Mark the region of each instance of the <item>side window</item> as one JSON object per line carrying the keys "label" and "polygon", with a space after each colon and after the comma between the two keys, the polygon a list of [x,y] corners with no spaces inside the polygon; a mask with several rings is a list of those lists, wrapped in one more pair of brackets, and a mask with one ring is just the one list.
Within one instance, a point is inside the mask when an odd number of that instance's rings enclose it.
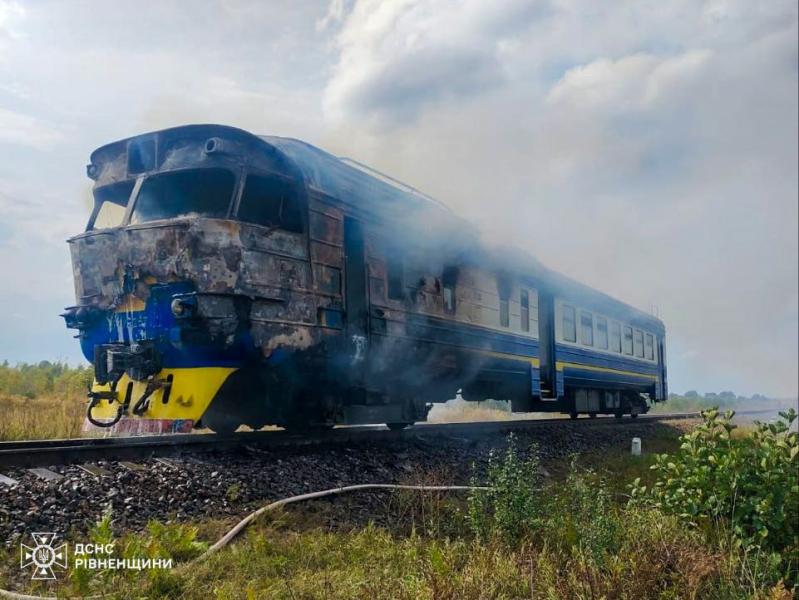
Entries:
{"label": "side window", "polygon": [[596,339],[596,344],[597,348],[604,349],[608,349],[608,336],[607,321],[605,317],[597,316],[596,321],[596,328],[597,332]]}
{"label": "side window", "polygon": [[390,256],[386,262],[387,285],[388,299],[399,300],[404,299],[404,278],[403,265],[402,260],[394,256]]}
{"label": "side window", "polygon": [[500,286],[499,291],[499,308],[500,326],[505,327],[509,327],[509,297],[506,291],[503,290],[504,286]]}
{"label": "side window", "polygon": [[576,333],[575,310],[574,306],[567,305],[563,305],[562,323],[563,337],[564,341],[571,342],[576,342]]}
{"label": "side window", "polygon": [[645,339],[646,359],[650,360],[654,360],[654,338],[652,334],[647,333]]}
{"label": "side window", "polygon": [[633,354],[633,332],[632,327],[624,326],[623,331],[624,331],[623,342],[623,346],[624,354],[632,356]]}
{"label": "side window", "polygon": [[643,331],[636,329],[634,332],[634,342],[635,356],[641,358],[645,357],[644,356]]}
{"label": "side window", "polygon": [[529,294],[528,290],[522,289],[520,293],[520,313],[521,327],[522,331],[528,332],[530,329],[530,317]]}
{"label": "side window", "polygon": [[581,344],[589,346],[593,346],[593,317],[591,313],[587,311],[581,311],[580,315],[581,329]]}
{"label": "side window", "polygon": [[277,176],[270,177],[254,175],[248,175],[246,180],[237,215],[239,220],[269,227],[274,227],[298,233],[303,232],[303,223],[300,203],[295,185],[288,180]]}
{"label": "side window", "polygon": [[449,314],[454,314],[456,310],[456,302],[455,291],[457,279],[457,268],[453,267],[445,267],[442,276],[442,290],[444,311]]}
{"label": "side window", "polygon": [[622,349],[621,332],[621,328],[620,323],[612,320],[610,328],[610,349],[615,352],[621,353]]}

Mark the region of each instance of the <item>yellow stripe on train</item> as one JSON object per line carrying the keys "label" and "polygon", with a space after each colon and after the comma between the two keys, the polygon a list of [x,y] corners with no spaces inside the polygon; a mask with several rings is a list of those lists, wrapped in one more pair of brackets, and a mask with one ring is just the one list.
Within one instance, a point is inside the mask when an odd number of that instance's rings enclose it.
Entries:
{"label": "yellow stripe on train", "polygon": [[637,377],[650,379],[657,382],[658,377],[655,375],[645,374],[641,373],[595,366],[578,363],[562,362],[558,361],[556,364],[556,370],[561,372],[565,368],[570,368],[600,372],[604,372],[625,375],[629,375]]}
{"label": "yellow stripe on train", "polygon": [[[570,368],[632,376],[649,379],[657,382],[658,376],[654,375],[596,366],[579,363],[575,363],[556,361],[556,370],[561,372],[565,368]],[[479,353],[500,358],[522,362],[528,362],[535,368],[540,368],[540,358],[527,357],[509,354],[494,351],[478,350]]]}
{"label": "yellow stripe on train", "polygon": [[[189,419],[195,421],[200,419],[227,378],[238,369],[223,367],[197,367],[185,368],[163,369],[155,376],[163,381],[172,374],[172,382],[167,404],[163,403],[164,389],[158,389],[151,395],[148,408],[140,418],[147,419]],[[117,384],[117,391],[119,402],[124,402],[129,383],[132,383],[130,410],[145,392],[147,382],[131,380],[126,373]],[[95,418],[107,420],[115,417],[120,405],[116,402],[104,401],[100,402],[93,412]],[[95,382],[92,387],[92,391],[110,391],[110,384],[99,385]]]}
{"label": "yellow stripe on train", "polygon": [[499,358],[521,362],[525,362],[531,364],[532,367],[537,368],[541,367],[539,358],[523,356],[487,350],[477,350],[478,353]]}

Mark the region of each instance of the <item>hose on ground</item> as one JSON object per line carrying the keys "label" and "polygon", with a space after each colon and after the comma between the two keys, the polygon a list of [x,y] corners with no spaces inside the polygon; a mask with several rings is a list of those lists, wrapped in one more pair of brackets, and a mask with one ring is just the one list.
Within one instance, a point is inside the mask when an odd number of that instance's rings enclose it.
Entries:
{"label": "hose on ground", "polygon": [[[275,501],[265,505],[249,514],[241,520],[202,554],[188,562],[178,566],[175,571],[180,574],[188,568],[206,560],[211,556],[226,546],[249,525],[264,513],[294,503],[357,491],[376,489],[391,489],[421,491],[459,491],[486,490],[490,488],[479,486],[463,486],[455,485],[447,486],[413,485],[374,483],[370,484],[359,484],[335,488],[293,496]],[[59,600],[54,596],[41,596],[31,595],[0,589],[0,598],[11,600]],[[83,600],[99,600],[106,595],[83,596]]]}

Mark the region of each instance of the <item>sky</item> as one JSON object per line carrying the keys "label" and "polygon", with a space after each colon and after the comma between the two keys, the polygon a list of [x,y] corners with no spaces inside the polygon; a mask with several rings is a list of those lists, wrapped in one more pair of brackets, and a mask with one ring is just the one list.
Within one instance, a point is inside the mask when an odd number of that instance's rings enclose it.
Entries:
{"label": "sky", "polygon": [[431,194],[479,227],[487,241],[519,247],[557,270],[642,309],[657,313],[666,323],[670,390],[732,391],[785,397],[797,394],[798,283],[797,6],[795,0],[649,0],[600,3],[594,1],[444,0],[222,0],[107,2],[30,2],[0,0],[0,311],[0,361],[81,360],[77,343],[58,315],[74,298],[67,238],[83,230],[92,201],[85,165],[92,150],[107,142],[156,129],[194,122],[226,123],[263,134],[291,136],[366,163]]}

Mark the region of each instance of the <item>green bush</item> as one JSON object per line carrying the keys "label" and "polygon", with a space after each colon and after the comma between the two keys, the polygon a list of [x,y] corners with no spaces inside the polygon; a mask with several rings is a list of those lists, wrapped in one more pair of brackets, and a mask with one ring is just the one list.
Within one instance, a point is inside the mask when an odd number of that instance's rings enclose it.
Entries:
{"label": "green bush", "polygon": [[0,364],[0,394],[22,396],[31,399],[46,396],[56,395],[69,398],[85,398],[86,392],[93,379],[93,370],[87,366],[70,367],[67,363],[43,361],[37,364],[20,363],[15,366],[10,366],[7,360]]}
{"label": "green bush", "polygon": [[[529,457],[525,459],[519,455],[515,435],[509,434],[507,441],[507,447],[503,455],[490,452],[487,473],[487,480],[485,484],[489,489],[472,491],[469,496],[469,520],[472,530],[477,537],[485,539],[496,535],[510,543],[517,543],[536,526],[541,508],[541,493],[536,487],[540,469],[537,449],[533,446],[530,450]],[[472,485],[480,485],[473,476]]]}
{"label": "green bush", "polygon": [[702,412],[704,422],[692,431],[682,436],[680,450],[674,455],[660,454],[651,468],[657,473],[656,483],[648,489],[637,478],[631,487],[633,502],[643,501],[667,513],[676,515],[692,525],[706,528],[709,532],[730,531],[735,544],[748,551],[781,552],[790,571],[795,571],[799,536],[799,437],[793,427],[797,417],[795,409],[780,414],[780,418],[772,423],[756,423],[756,429],[745,435],[734,435],[733,412],[719,413],[718,408]]}

